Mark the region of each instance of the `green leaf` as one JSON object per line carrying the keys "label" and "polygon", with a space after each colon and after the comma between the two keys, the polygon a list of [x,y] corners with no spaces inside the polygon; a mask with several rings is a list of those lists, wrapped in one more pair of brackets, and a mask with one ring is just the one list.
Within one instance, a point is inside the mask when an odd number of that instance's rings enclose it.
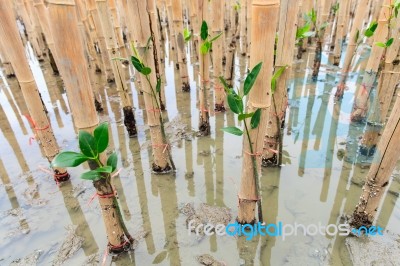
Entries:
{"label": "green leaf", "polygon": [[277,79],[281,76],[285,69],[286,69],[287,65],[281,67],[276,71],[275,72],[271,80],[271,90],[272,94],[274,93],[276,89],[276,85]]}
{"label": "green leaf", "polygon": [[386,44],[386,47],[390,47],[392,44],[394,40],[395,39],[391,38],[386,42],[385,46]]}
{"label": "green leaf", "polygon": [[90,180],[95,181],[100,179],[101,177],[101,173],[97,172],[96,170],[92,170],[92,171],[85,172],[81,174],[80,178],[86,180]]}
{"label": "green leaf", "polygon": [[255,66],[247,76],[244,83],[244,95],[247,95],[250,91],[254,84],[262,66],[262,62],[261,62]]}
{"label": "green leaf", "polygon": [[309,31],[310,27],[310,23],[307,23],[306,25],[302,27],[297,29],[296,34],[296,39],[304,38],[304,34]]}
{"label": "green leaf", "polygon": [[96,149],[98,153],[101,153],[105,151],[108,145],[109,141],[108,123],[106,121],[95,128],[94,133],[94,138],[96,146]]}
{"label": "green leaf", "polygon": [[185,28],[183,33],[184,39],[186,42],[190,40],[192,36],[192,33],[186,28]]}
{"label": "green leaf", "polygon": [[378,24],[376,21],[373,21],[368,27],[365,32],[364,35],[369,38],[369,37],[373,36],[374,33],[377,28]]}
{"label": "green leaf", "polygon": [[228,104],[233,113],[239,114],[243,113],[243,106],[242,99],[238,99],[238,95],[228,94],[227,101],[228,99]]}
{"label": "green leaf", "polygon": [[79,142],[79,146],[82,153],[86,156],[92,158],[96,158],[98,155],[97,146],[94,137],[89,133],[85,131],[81,130],[80,129],[78,136]]}
{"label": "green leaf", "polygon": [[157,78],[156,88],[156,92],[159,93],[161,90],[161,79],[159,78]]}
{"label": "green leaf", "polygon": [[215,36],[211,39],[208,41],[211,43],[216,40],[220,37],[222,37],[220,36],[224,33],[222,32],[220,33],[219,34]]}
{"label": "green leaf", "polygon": [[200,34],[201,38],[203,41],[207,39],[208,35],[208,27],[207,22],[203,20],[201,27],[201,32]]}
{"label": "green leaf", "polygon": [[385,48],[386,48],[386,44],[381,42],[377,42],[374,44],[380,47]]}
{"label": "green leaf", "polygon": [[257,109],[251,119],[251,120],[250,124],[252,129],[253,129],[257,128],[260,122],[261,114],[261,109],[259,109],[261,108]]}
{"label": "green leaf", "polygon": [[143,67],[141,73],[147,76],[148,75],[151,73],[151,68],[147,67]]}
{"label": "green leaf", "polygon": [[52,160],[51,165],[53,167],[75,167],[90,159],[88,157],[80,153],[78,153],[70,151],[64,151],[62,152],[61,152]]}
{"label": "green leaf", "polygon": [[201,45],[200,50],[200,51],[202,55],[206,55],[209,51],[211,47],[211,43],[207,41],[206,41]]}
{"label": "green leaf", "polygon": [[240,136],[243,135],[243,131],[240,129],[236,127],[225,127],[220,129],[223,131],[234,135]]}
{"label": "green leaf", "polygon": [[140,60],[136,57],[135,56],[131,56],[131,61],[134,67],[138,72],[142,73],[142,70],[144,66]]}
{"label": "green leaf", "polygon": [[244,120],[244,119],[252,117],[254,114],[254,112],[251,113],[239,114],[238,119],[240,121]]}
{"label": "green leaf", "polygon": [[112,172],[114,172],[117,166],[117,164],[118,158],[116,153],[114,152],[108,157],[107,162],[107,166],[111,166],[112,168]]}
{"label": "green leaf", "polygon": [[112,173],[112,166],[107,166],[109,165],[101,167],[100,167],[94,170],[95,171],[99,173]]}
{"label": "green leaf", "polygon": [[357,30],[355,38],[355,42],[357,43],[359,38],[360,32],[361,31]]}

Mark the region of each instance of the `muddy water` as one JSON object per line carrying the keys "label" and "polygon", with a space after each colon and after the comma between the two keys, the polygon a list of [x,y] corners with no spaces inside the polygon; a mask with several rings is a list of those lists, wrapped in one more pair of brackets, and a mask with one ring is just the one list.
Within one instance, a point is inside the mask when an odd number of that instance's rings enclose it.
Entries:
{"label": "muddy water", "polygon": [[[165,64],[167,111],[164,115],[177,169],[175,174],[156,176],[150,172],[151,159],[150,138],[145,116],[143,96],[135,89],[141,84],[131,78],[132,92],[139,135],[136,139],[129,139],[122,120],[118,97],[114,87],[104,83],[101,77],[94,82],[100,86],[104,109],[100,120],[110,122],[112,148],[118,152],[120,173],[115,182],[127,227],[140,240],[135,251],[105,260],[107,265],[196,265],[196,255],[209,254],[228,265],[349,265],[349,258],[342,237],[301,235],[288,237],[284,240],[279,237],[256,237],[250,242],[241,237],[203,237],[189,236],[186,227],[186,216],[178,211],[187,201],[231,208],[233,218],[237,213],[237,189],[240,183],[241,161],[241,138],[224,133],[217,128],[238,125],[232,112],[214,113],[210,107],[212,132],[210,137],[196,138],[198,116],[196,87],[198,83],[198,64],[188,63],[192,91],[188,93],[180,92],[180,80],[173,61],[176,55],[167,46]],[[325,55],[318,82],[314,83],[310,79],[313,55],[312,51],[303,55],[303,60],[296,62],[288,87],[290,99],[284,132],[284,159],[281,168],[264,168],[261,180],[264,214],[267,223],[338,224],[344,214],[350,214],[358,200],[363,180],[368,171],[364,166],[365,158],[358,157],[356,149],[364,125],[350,125],[349,116],[356,84],[360,82],[358,74],[351,76],[342,103],[334,103],[333,98],[338,69],[328,64],[328,55]],[[33,260],[40,265],[50,265],[54,261],[71,225],[75,226],[77,235],[83,238],[82,247],[65,263],[69,265],[84,265],[89,257],[95,257],[101,264],[107,242],[97,200],[91,201],[94,190],[90,182],[78,179],[87,166],[70,169],[72,179],[58,187],[46,171],[48,164],[37,142],[33,139],[34,133],[26,117],[27,109],[15,79],[6,79],[1,72],[0,95],[0,170],[1,179],[0,208],[0,265],[7,265],[17,259],[33,254]],[[76,132],[61,78],[53,76],[48,63],[39,63],[32,56],[31,63],[59,145],[65,150],[77,150]],[[400,170],[398,166],[378,218],[378,224],[391,232],[400,233],[400,211],[397,199]],[[235,63],[236,85],[240,85],[246,70],[247,59],[239,56]]]}

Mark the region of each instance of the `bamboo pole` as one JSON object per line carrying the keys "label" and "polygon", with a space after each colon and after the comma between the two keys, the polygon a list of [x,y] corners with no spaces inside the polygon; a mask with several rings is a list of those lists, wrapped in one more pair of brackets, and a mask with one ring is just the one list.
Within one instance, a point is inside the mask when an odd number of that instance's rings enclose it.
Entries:
{"label": "bamboo pole", "polygon": [[[224,36],[222,36],[213,42],[213,50],[212,54],[213,58],[213,73],[214,97],[214,110],[220,112],[224,112],[225,110],[224,102],[225,98],[224,88],[219,79],[220,76],[223,76],[223,48],[225,40]],[[214,1],[211,3],[212,17],[213,22],[211,26],[212,36],[216,36],[223,33],[224,27],[224,17],[222,12],[224,11],[224,1]]]}
{"label": "bamboo pole", "polygon": [[347,46],[346,53],[344,61],[342,68],[340,80],[336,90],[335,97],[338,99],[342,98],[344,93],[345,85],[346,80],[351,67],[351,63],[357,47],[358,40],[356,39],[358,35],[362,30],[363,20],[365,19],[367,8],[368,0],[360,0],[355,12],[355,15],[352,28],[349,36],[349,40]]}
{"label": "bamboo pole", "polygon": [[248,138],[243,137],[243,155],[242,172],[239,193],[239,201],[238,222],[242,224],[247,223],[253,223],[255,220],[255,206],[257,201],[259,203],[258,210],[260,223],[262,219],[261,199],[259,193],[258,179],[260,175],[261,158],[266,126],[268,118],[267,108],[271,107],[271,87],[270,83],[272,75],[274,53],[275,35],[278,16],[275,15],[279,12],[279,0],[253,0],[252,5],[252,35],[250,57],[250,62],[249,67],[253,67],[260,62],[264,62],[262,68],[252,90],[250,91],[247,106],[247,113],[253,112],[260,107],[262,111],[259,127],[251,130],[249,123],[245,121],[245,125],[250,131]]}
{"label": "bamboo pole", "polygon": [[199,55],[198,51],[199,49],[199,35],[201,22],[199,18],[199,7],[199,0],[192,0],[194,1],[190,1],[190,23],[192,35],[193,35],[192,40],[192,61],[194,62],[198,61]]}
{"label": "bamboo pole", "polygon": [[[74,0],[48,0],[49,16],[50,25],[53,38],[57,48],[57,54],[65,64],[60,65],[60,70],[65,82],[69,102],[74,118],[75,126],[80,129],[91,132],[99,121],[94,105],[90,81],[86,62],[84,58],[84,51],[82,43],[79,39],[78,23],[75,11],[75,4]],[[98,195],[108,239],[108,248],[110,252],[120,252],[129,247],[133,240],[127,231],[120,213],[118,204],[114,190],[109,179],[103,178],[93,183]]]}
{"label": "bamboo pole", "polygon": [[153,71],[146,77],[151,84],[151,85],[143,79],[142,86],[147,118],[147,123],[150,128],[151,139],[153,154],[153,159],[152,170],[156,173],[166,173],[175,169],[170,152],[170,147],[166,138],[162,122],[161,112],[157,97],[155,95],[155,85],[157,82],[155,71],[154,54],[154,42],[148,42],[149,38],[154,38],[153,29],[157,25],[152,25],[148,12],[148,1],[138,0],[128,1],[128,7],[132,15],[133,24],[136,25],[136,29],[133,33],[133,37],[134,45],[143,63]]}
{"label": "bamboo pole", "polygon": [[[180,76],[181,76],[182,82],[181,81],[183,91],[190,91],[190,86],[189,82],[188,71],[186,63],[186,55],[185,42],[183,36],[183,20],[182,13],[183,13],[181,0],[172,0],[172,17],[173,31],[175,32],[175,36],[177,49],[178,60]],[[158,24],[152,24],[156,26]]]}
{"label": "bamboo pole", "polygon": [[346,18],[347,15],[348,17],[349,0],[340,0],[339,4],[339,8],[338,12],[337,21],[336,31],[335,35],[336,35],[334,46],[334,65],[338,66],[340,62],[340,59],[342,51],[342,46],[344,41],[343,37]]}
{"label": "bamboo pole", "polygon": [[35,34],[34,28],[32,27],[32,23],[28,14],[25,6],[23,0],[16,0],[16,9],[18,13],[21,17],[24,23],[25,30],[28,35],[28,39],[30,42],[34,51],[36,56],[37,56],[38,60],[43,60],[42,57],[42,53],[40,49],[40,46],[38,42],[38,38]]}
{"label": "bamboo pole", "polygon": [[118,12],[117,7],[116,0],[108,0],[109,10],[111,14],[110,18],[113,23],[114,30],[117,44],[120,49],[119,49],[122,56],[122,57],[126,58],[128,56],[127,55],[123,38],[122,30],[120,22],[120,16]]}
{"label": "bamboo pole", "polygon": [[362,140],[360,148],[360,153],[363,155],[372,157],[376,148],[383,127],[386,121],[387,115],[389,111],[390,104],[395,93],[397,84],[400,79],[400,64],[396,63],[400,61],[400,38],[399,40],[400,33],[398,30],[400,27],[400,17],[397,17],[395,25],[391,29],[391,37],[395,40],[387,50],[384,66],[378,81],[377,91],[371,111],[368,117],[367,124]]}
{"label": "bamboo pole", "polygon": [[282,130],[288,104],[287,85],[287,81],[290,76],[294,53],[296,33],[296,20],[299,9],[299,7],[296,0],[282,0],[280,6],[278,44],[277,43],[275,66],[275,72],[282,68],[286,68],[283,73],[278,79],[276,83],[276,89],[272,96],[272,103],[269,109],[269,120],[266,129],[264,148],[262,159],[263,166],[274,165],[280,166],[282,162]]}
{"label": "bamboo pole", "polygon": [[246,51],[248,54],[250,50],[251,40],[251,25],[252,15],[251,8],[250,8],[252,5],[252,0],[246,0],[246,34],[247,32],[246,41]]}
{"label": "bamboo pole", "polygon": [[[200,57],[199,55],[200,61],[200,67],[199,76],[201,84],[199,90],[199,106],[200,110],[199,125],[199,131],[202,136],[207,136],[210,134],[210,130],[208,98],[210,87],[209,81],[210,77],[210,54],[208,53],[203,54],[199,51]],[[199,0],[199,12],[201,15],[201,21],[208,21],[209,8],[207,0]],[[199,48],[205,41],[202,39]]]}
{"label": "bamboo pole", "polygon": [[33,4],[33,0],[24,0],[26,9],[30,18],[31,24],[32,22],[32,27],[34,31],[34,35],[36,36],[39,47],[42,54],[45,55],[45,51],[47,51],[47,48],[45,42],[44,43],[43,33],[37,14],[34,10]]}
{"label": "bamboo pole", "polygon": [[[366,68],[361,87],[358,88],[354,102],[353,109],[351,116],[351,121],[360,121],[366,117],[368,109],[368,102],[371,90],[376,79],[378,73],[379,67],[382,61],[382,57],[387,49],[374,45],[372,48],[371,52]],[[381,42],[386,43],[388,37],[389,31],[389,20],[391,7],[390,6],[391,0],[384,0],[382,5],[381,10],[378,21],[378,26],[374,34],[374,42]]]}
{"label": "bamboo pole", "polygon": [[34,0],[33,3],[38,19],[38,23],[39,23],[43,31],[46,41],[48,47],[47,49],[50,61],[50,64],[55,75],[58,75],[59,73],[57,65],[57,62],[59,62],[56,58],[54,43],[54,42],[51,35],[48,23],[47,15],[47,11],[45,6],[43,0]]}
{"label": "bamboo pole", "polygon": [[94,28],[98,38],[98,43],[101,53],[101,55],[103,63],[103,69],[105,73],[106,78],[108,82],[113,82],[115,81],[115,77],[112,70],[112,66],[111,59],[108,52],[107,51],[107,47],[106,38],[102,30],[101,18],[97,9],[96,6],[95,0],[88,0],[87,2],[86,0],[87,6],[87,8],[89,12],[89,20],[91,17],[92,23],[92,27]]}
{"label": "bamboo pole", "polygon": [[[371,21],[377,21],[379,18],[379,16],[382,4],[383,4],[383,0],[371,0],[372,4],[373,4],[372,9],[370,13],[371,13]],[[373,38],[367,38],[367,39],[366,43],[370,46],[372,47],[373,45]]]}
{"label": "bamboo pole", "polygon": [[[38,138],[48,160],[50,161],[59,153],[59,148],[50,125],[39,94],[38,88],[36,84],[27,59],[25,56],[25,51],[15,22],[14,13],[10,1],[3,1],[0,5],[0,36],[7,36],[7,42],[4,38],[0,38],[0,44],[7,52],[10,61],[15,71],[16,76],[19,82],[22,93],[26,102],[29,114],[26,114],[33,126],[35,133]],[[54,168],[54,179],[57,181],[65,181],[69,179],[69,174],[64,168]]]}
{"label": "bamboo pole", "polygon": [[[154,0],[149,0],[148,5],[148,10],[151,22],[153,26],[152,33],[155,35],[152,35],[152,40],[154,44],[154,58],[155,66],[156,78],[161,80],[165,80],[165,76],[162,72],[162,62],[164,57],[163,54],[163,49],[161,43],[161,34],[159,26],[159,22],[157,10],[156,1]],[[160,88],[158,95],[161,110],[166,110],[165,87],[165,82],[161,82],[163,83]],[[188,77],[186,62],[186,60],[184,66],[186,70],[186,74]],[[183,29],[182,27],[181,31],[182,33]],[[183,41],[183,36],[182,39]]]}
{"label": "bamboo pole", "polygon": [[240,34],[240,52],[242,56],[246,55],[247,53],[247,46],[246,37],[247,39],[246,33],[247,35],[246,29],[246,25],[247,21],[246,17],[247,13],[247,0],[244,0],[240,1],[240,16],[239,20]]}
{"label": "bamboo pole", "polygon": [[122,64],[120,60],[113,60],[113,58],[121,57],[120,51],[112,24],[110,20],[111,16],[109,8],[106,0],[96,0],[97,11],[100,19],[100,23],[101,29],[97,30],[102,30],[102,34],[105,38],[105,42],[108,56],[111,60],[111,65],[116,84],[117,89],[121,102],[123,108],[124,118],[124,124],[127,130],[130,137],[135,137],[137,134],[135,118],[134,116],[132,102],[125,76],[124,71],[122,68]]}
{"label": "bamboo pole", "polygon": [[360,228],[362,226],[370,227],[373,223],[381,201],[388,187],[391,175],[400,156],[399,148],[400,144],[400,93],[396,97],[396,102],[377,148],[378,152],[376,154],[366,178],[366,182],[362,190],[362,194],[351,219],[350,225],[356,228]]}
{"label": "bamboo pole", "polygon": [[231,86],[233,85],[234,71],[235,60],[236,48],[236,44],[238,37],[238,29],[239,31],[238,19],[239,15],[237,10],[232,6],[231,7],[232,11],[231,16],[231,29],[229,38],[226,38],[227,42],[225,54],[225,66],[224,77],[228,84]]}
{"label": "bamboo pole", "polygon": [[3,49],[2,45],[0,45],[0,61],[2,64],[4,70],[4,74],[5,74],[7,78],[15,77],[15,74],[11,63],[9,59],[6,51],[4,50]]}
{"label": "bamboo pole", "polygon": [[316,47],[314,61],[312,76],[312,78],[315,82],[317,80],[321,64],[322,56],[323,45],[325,38],[325,28],[322,29],[320,28],[323,24],[328,22],[329,13],[330,7],[330,0],[322,0],[318,2],[317,1],[318,7],[316,29],[315,28],[316,34]]}

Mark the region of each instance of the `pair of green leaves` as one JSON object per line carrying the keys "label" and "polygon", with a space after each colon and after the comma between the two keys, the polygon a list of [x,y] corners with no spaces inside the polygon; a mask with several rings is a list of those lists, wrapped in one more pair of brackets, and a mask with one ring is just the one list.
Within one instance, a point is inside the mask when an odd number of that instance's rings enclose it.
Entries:
{"label": "pair of green leaves", "polygon": [[387,48],[391,46],[394,40],[395,39],[391,38],[389,40],[384,43],[382,42],[376,42],[375,45],[376,45],[383,48]]}
{"label": "pair of green leaves", "polygon": [[[85,131],[79,131],[78,138],[79,142],[79,146],[81,153],[74,152],[70,151],[65,151],[61,152],[55,157],[51,163],[51,167],[75,167],[89,160],[99,161],[99,155],[106,150],[109,142],[108,123],[104,122],[95,128],[93,135]],[[108,157],[106,166],[100,166],[95,170],[83,173],[81,176],[82,179],[92,180],[96,180],[102,177],[102,173],[111,173],[116,170],[117,162],[117,156],[115,152]]]}
{"label": "pair of green leaves", "polygon": [[309,37],[311,37],[315,35],[315,32],[311,31],[310,30],[311,24],[309,23],[305,23],[307,24],[302,27],[298,28],[296,32],[296,39],[298,40],[303,39]]}
{"label": "pair of green leaves", "polygon": [[[135,69],[140,73],[146,76],[150,75],[151,73],[152,72],[150,67],[145,66],[143,62],[137,57],[135,56],[131,56],[131,61]],[[156,92],[159,93],[161,89],[161,79],[159,78],[157,78],[156,88]],[[137,55],[137,51],[135,54]]]}
{"label": "pair of green leaves", "polygon": [[373,36],[378,26],[378,23],[376,21],[372,21],[374,22],[371,22],[367,29],[365,30],[364,35],[368,38]]}
{"label": "pair of green leaves", "polygon": [[[250,125],[252,129],[257,128],[260,122],[261,114],[261,109],[258,109],[254,112],[250,113],[244,113],[244,106],[243,99],[251,90],[255,82],[260,71],[262,66],[262,62],[254,67],[247,76],[244,83],[244,95],[242,96],[237,93],[233,88],[230,88],[225,80],[222,76],[219,78],[222,84],[223,84],[228,96],[227,97],[228,104],[231,110],[236,114],[238,114],[238,120],[242,121],[248,118],[251,118]],[[236,127],[227,127],[220,129],[226,132],[239,136],[243,135],[243,131]]]}
{"label": "pair of green leaves", "polygon": [[312,23],[314,23],[315,25],[317,18],[317,14],[315,10],[314,9],[313,7],[312,10],[308,13],[307,13],[305,18],[307,22],[311,24]]}
{"label": "pair of green leaves", "polygon": [[222,32],[213,37],[214,38],[209,39],[208,26],[206,21],[203,21],[201,27],[200,36],[203,42],[201,46],[200,47],[200,53],[203,55],[207,54],[210,50],[214,41],[221,37],[222,33]]}

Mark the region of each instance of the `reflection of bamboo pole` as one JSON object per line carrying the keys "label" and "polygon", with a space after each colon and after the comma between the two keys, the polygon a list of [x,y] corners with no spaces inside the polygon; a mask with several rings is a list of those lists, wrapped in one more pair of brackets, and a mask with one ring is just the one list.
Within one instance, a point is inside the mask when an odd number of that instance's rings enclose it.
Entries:
{"label": "reflection of bamboo pole", "polygon": [[[59,153],[59,148],[48,120],[41,101],[37,86],[25,55],[24,47],[20,38],[13,14],[12,7],[10,3],[7,1],[0,4],[0,36],[8,36],[7,41],[8,42],[0,41],[7,51],[11,62],[13,66],[26,102],[35,132],[42,146],[49,161],[50,161]],[[54,178],[61,181],[69,179],[69,175],[65,169],[59,168],[54,169]]]}
{"label": "reflection of bamboo pole", "polygon": [[[223,50],[225,39],[224,34],[214,41],[212,46],[213,52],[212,54],[213,58],[213,81],[214,89],[215,103],[214,107],[215,111],[223,112],[225,109],[224,103],[225,97],[224,88],[219,79],[220,76],[223,76],[223,61],[222,63],[223,55]],[[212,25],[211,23],[212,36],[216,36],[224,32],[224,17],[223,13],[224,9],[224,1],[212,1]]]}
{"label": "reflection of bamboo pole", "polygon": [[396,97],[396,102],[377,148],[377,152],[374,159],[375,159],[367,175],[366,180],[359,202],[354,211],[352,219],[350,224],[358,229],[361,226],[371,226],[374,221],[380,203],[387,189],[390,177],[395,167],[400,154],[398,147],[400,146],[400,93]]}
{"label": "reflection of bamboo pole", "polygon": [[[366,117],[368,109],[368,102],[371,90],[376,79],[379,69],[379,67],[382,61],[382,57],[385,53],[386,49],[375,45],[372,48],[370,56],[368,60],[361,87],[358,88],[354,102],[353,109],[351,116],[351,121],[360,121]],[[374,34],[374,43],[379,42],[386,43],[388,37],[389,31],[388,29],[389,25],[390,9],[391,11],[390,2],[392,0],[384,0],[379,17],[378,22],[378,26]]]}
{"label": "reflection of bamboo pole", "polygon": [[[239,204],[238,221],[241,223],[250,223],[254,222],[255,216],[255,208],[256,202],[260,203],[258,181],[260,175],[261,157],[264,139],[267,120],[267,109],[271,104],[271,86],[270,82],[272,74],[274,51],[275,35],[278,17],[276,15],[279,11],[279,0],[253,0],[252,5],[252,35],[249,67],[252,68],[259,63],[263,62],[262,68],[254,85],[248,96],[247,111],[249,113],[253,112],[260,108],[262,113],[258,128],[250,129],[250,125],[247,120],[245,125],[249,130],[249,140],[244,135],[243,142],[243,156],[242,173],[239,194]],[[261,203],[259,207],[258,213],[261,214]],[[255,164],[253,159],[257,159]],[[249,141],[251,141],[251,147]]]}
{"label": "reflection of bamboo pole", "polygon": [[[123,108],[124,116],[124,123],[128,132],[129,137],[133,137],[137,135],[136,124],[135,119],[133,111],[131,97],[129,93],[121,61],[117,60],[112,60],[111,64],[113,73],[115,80],[117,89],[121,102]],[[97,10],[100,18],[100,22],[102,29],[98,29],[103,31],[104,36],[108,55],[110,59],[121,56],[119,50],[117,42],[110,18],[110,14],[106,0],[96,0]]]}
{"label": "reflection of bamboo pole", "polygon": [[363,19],[365,18],[367,7],[368,0],[360,0],[360,1],[355,12],[355,16],[352,28],[349,36],[349,40],[347,46],[346,53],[343,66],[342,67],[341,76],[337,90],[335,96],[337,98],[342,98],[344,93],[345,85],[346,80],[351,67],[351,62],[353,58],[357,45],[358,40],[356,40],[357,36],[361,32]]}
{"label": "reflection of bamboo pole", "polygon": [[[147,12],[147,1],[142,1],[137,0],[133,1],[129,1],[128,6],[132,15],[135,20],[136,29],[133,33],[135,47],[144,64],[149,67],[152,71],[146,78],[148,78],[151,85],[142,77],[142,86],[147,116],[147,122],[150,128],[151,139],[154,162],[153,160],[152,170],[157,173],[162,173],[169,172],[173,168],[173,163],[170,157],[170,148],[167,140],[163,134],[163,130],[159,106],[157,97],[155,94],[155,85],[157,81],[154,69],[155,69],[154,56],[154,43],[148,42],[148,41],[152,36],[153,25],[152,25]],[[146,13],[146,17],[142,15]]]}
{"label": "reflection of bamboo pole", "polygon": [[[0,178],[5,189],[6,193],[11,205],[12,209],[16,209],[20,208],[19,202],[11,182],[8,174],[5,168],[3,161],[0,158]],[[20,223],[20,227],[23,231],[28,232],[30,231],[29,225],[26,220],[25,218],[20,218],[19,223]]]}
{"label": "reflection of bamboo pole", "polygon": [[[98,123],[98,119],[93,100],[91,86],[84,56],[84,51],[82,42],[75,40],[79,39],[79,34],[74,0],[48,0],[49,5],[49,19],[54,41],[58,49],[57,54],[63,62],[60,67],[61,74],[67,82],[65,82],[70,105],[74,117],[74,121],[77,128],[91,132]],[[108,238],[108,245],[109,251],[121,252],[130,244],[125,240],[125,236],[130,242],[134,241],[124,227],[122,218],[119,214],[119,208],[116,201],[115,194],[109,179],[103,178],[92,183],[96,189],[102,211],[103,218]]]}
{"label": "reflection of bamboo pole", "polygon": [[296,26],[297,21],[296,20],[299,8],[296,0],[283,0],[281,3],[280,8],[278,42],[276,50],[275,71],[277,71],[283,67],[288,67],[283,73],[281,77],[276,80],[276,89],[272,96],[272,104],[269,110],[269,121],[266,129],[265,144],[265,149],[262,160],[264,165],[271,163],[274,165],[281,165],[282,131],[288,102],[287,87],[287,81],[290,75],[291,67],[293,60],[295,44]]}

